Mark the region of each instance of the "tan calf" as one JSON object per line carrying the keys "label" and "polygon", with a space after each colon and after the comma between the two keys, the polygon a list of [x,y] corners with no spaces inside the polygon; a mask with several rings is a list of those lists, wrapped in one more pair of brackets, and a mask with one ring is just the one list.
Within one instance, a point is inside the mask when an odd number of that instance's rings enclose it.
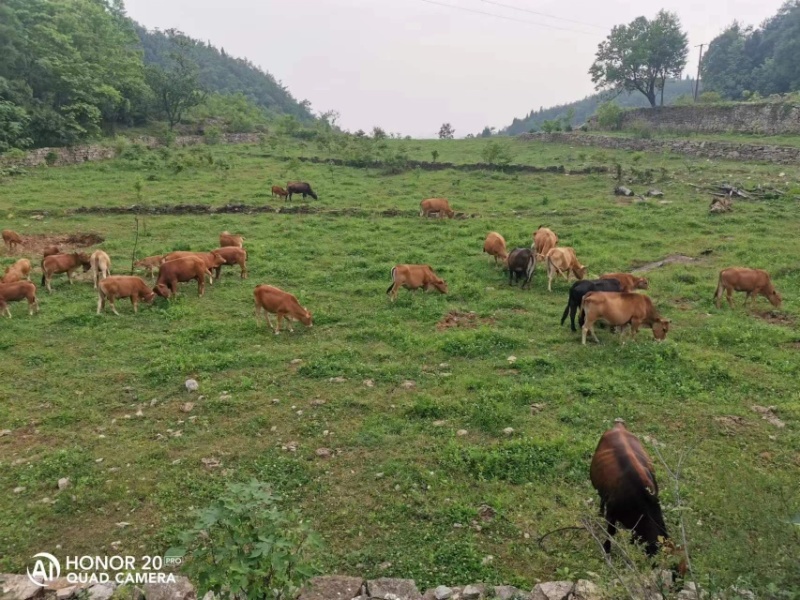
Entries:
{"label": "tan calf", "polygon": [[600,276],[600,279],[614,279],[620,282],[621,291],[626,292],[631,292],[637,289],[649,290],[649,283],[647,279],[643,277],[639,277],[631,274],[623,273],[609,273]]}
{"label": "tan calf", "polygon": [[41,284],[46,285],[48,292],[52,292],[51,283],[53,275],[67,273],[69,283],[72,284],[72,278],[74,271],[80,267],[83,267],[84,272],[91,268],[90,257],[84,253],[76,252],[69,254],[57,254],[48,256],[44,258],[41,265],[43,272]]}
{"label": "tan calf", "polygon": [[197,256],[187,256],[164,262],[161,266],[153,291],[158,295],[165,298],[169,298],[173,295],[177,295],[179,282],[187,282],[195,279],[198,283],[198,295],[203,296],[205,288],[205,277],[210,274],[205,261]]}
{"label": "tan calf", "polygon": [[164,257],[164,262],[172,261],[176,259],[194,256],[203,260],[208,270],[209,278],[209,283],[213,284],[212,270],[220,266],[225,263],[225,259],[214,251],[210,252],[175,251],[167,254]]}
{"label": "tan calf", "polygon": [[553,231],[546,227],[540,226],[533,234],[533,249],[536,255],[536,261],[544,261],[549,251],[557,246],[558,237]]}
{"label": "tan calf", "polygon": [[107,253],[101,250],[96,250],[91,254],[90,259],[94,288],[97,289],[99,281],[108,277],[111,273],[110,268],[111,264],[111,260]]}
{"label": "tan calf", "polygon": [[309,327],[313,327],[312,315],[308,310],[301,306],[295,296],[276,287],[268,285],[258,285],[254,291],[256,324],[258,325],[259,316],[262,310],[268,325],[273,327],[269,315],[276,314],[276,324],[273,329],[276,335],[280,334],[281,321],[286,318],[289,330],[293,331],[291,324],[292,319],[298,321]]}
{"label": "tan calf", "polygon": [[285,199],[288,195],[288,191],[280,186],[272,186],[272,196],[275,197],[279,197]]}
{"label": "tan calf", "polygon": [[391,271],[392,283],[389,287],[386,293],[390,295],[390,300],[395,301],[399,290],[402,286],[410,290],[422,289],[428,291],[432,288],[437,289],[441,294],[446,294],[448,290],[446,282],[435,274],[435,273],[429,265],[398,264]]}
{"label": "tan calf", "polygon": [[46,247],[43,251],[43,258],[53,255],[62,253],[58,245],[53,245]]}
{"label": "tan calf", "polygon": [[548,279],[548,291],[552,291],[552,281],[557,275],[561,275],[568,281],[571,273],[580,281],[587,275],[588,267],[580,264],[576,256],[574,249],[570,247],[557,247],[549,250],[546,256]]}
{"label": "tan calf", "polygon": [[223,231],[219,237],[219,242],[221,247],[243,247],[243,242],[244,238],[243,236],[231,234],[227,231]]}
{"label": "tan calf", "polygon": [[34,308],[38,313],[39,309],[38,301],[36,297],[36,287],[33,283],[26,281],[19,281],[17,282],[0,284],[0,314],[6,314],[7,317],[11,318],[11,314],[8,305],[9,302],[20,301],[24,299],[28,301],[29,314],[33,316]]}
{"label": "tan calf", "polygon": [[135,276],[109,276],[98,282],[98,296],[97,315],[105,308],[106,302],[110,305],[114,314],[119,315],[115,305],[115,300],[122,298],[130,298],[133,306],[134,313],[138,313],[138,303],[140,299],[148,303],[152,303],[156,295],[148,286],[142,278]]}
{"label": "tan calf", "polygon": [[655,340],[665,340],[669,328],[670,320],[661,318],[649,297],[643,294],[619,292],[589,292],[584,296],[581,307],[582,315],[586,315],[582,331],[582,344],[586,343],[587,333],[591,333],[595,341],[599,343],[593,327],[596,321],[602,320],[612,326],[617,327],[629,325],[631,338],[633,340],[641,325],[652,328]]}
{"label": "tan calf", "polygon": [[[233,247],[223,247],[213,251],[221,256],[226,261],[222,264],[231,266],[240,265],[240,276],[242,279],[247,278],[247,267],[246,269],[247,252],[243,248]],[[215,278],[219,279],[221,272],[221,265],[216,266]]]}
{"label": "tan calf", "polygon": [[153,277],[155,272],[164,261],[163,255],[154,255],[137,261],[134,263],[134,267],[144,269],[149,277]]}
{"label": "tan calf", "polygon": [[7,249],[10,251],[14,251],[16,247],[22,245],[23,241],[19,234],[11,230],[2,230],[2,237]]}
{"label": "tan calf", "polygon": [[20,259],[10,266],[6,268],[5,272],[2,278],[0,278],[0,282],[5,283],[11,283],[23,280],[24,279],[30,281],[31,262],[27,259]]}
{"label": "tan calf", "polygon": [[726,268],[719,273],[718,285],[715,294],[716,307],[720,309],[723,291],[726,293],[727,301],[732,309],[734,305],[732,298],[733,291],[747,292],[743,306],[747,307],[747,301],[752,298],[754,304],[758,295],[765,296],[774,307],[780,307],[782,300],[781,296],[775,289],[767,272],[761,269],[739,268]]}
{"label": "tan calf", "polygon": [[427,217],[437,212],[440,218],[446,215],[448,217],[453,219],[455,212],[450,208],[448,200],[443,198],[432,198],[421,201],[420,206],[420,217]]}
{"label": "tan calf", "polygon": [[507,261],[508,257],[505,240],[502,235],[496,232],[490,232],[486,237],[483,248],[483,252],[488,254],[494,258],[496,265],[499,258],[504,263]]}

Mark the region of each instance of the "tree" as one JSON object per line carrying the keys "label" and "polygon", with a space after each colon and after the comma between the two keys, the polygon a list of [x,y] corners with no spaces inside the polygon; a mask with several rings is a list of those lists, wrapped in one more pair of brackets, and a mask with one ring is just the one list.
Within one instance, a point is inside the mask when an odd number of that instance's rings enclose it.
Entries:
{"label": "tree", "polygon": [[480,135],[480,137],[491,137],[495,131],[494,127],[485,126]]}
{"label": "tree", "polygon": [[618,93],[625,91],[639,91],[646,97],[652,107],[657,106],[657,92],[661,92],[661,100],[663,104],[663,90],[668,77],[679,77],[687,62],[688,50],[688,37],[682,30],[677,15],[661,10],[653,21],[641,16],[628,24],[615,26],[607,38],[599,44],[596,59],[589,71],[597,90],[612,90]]}
{"label": "tree", "polygon": [[450,123],[444,123],[441,127],[438,135],[440,139],[453,139],[455,131]]}
{"label": "tree", "polygon": [[379,126],[375,126],[372,131],[372,135],[373,139],[378,140],[382,140],[386,138],[387,136],[386,132],[380,127]]}

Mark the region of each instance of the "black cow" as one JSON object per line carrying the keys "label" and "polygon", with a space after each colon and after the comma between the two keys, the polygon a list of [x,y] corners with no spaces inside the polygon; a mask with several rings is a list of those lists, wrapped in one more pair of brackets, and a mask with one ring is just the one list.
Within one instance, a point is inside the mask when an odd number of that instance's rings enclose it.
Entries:
{"label": "black cow", "polygon": [[314,200],[318,200],[317,194],[312,189],[309,183],[305,182],[296,181],[292,182],[288,182],[286,189],[288,195],[287,199],[291,202],[293,194],[302,194],[303,199],[305,199],[307,195],[311,196]]}
{"label": "black cow", "polygon": [[[600,279],[596,280],[584,280],[575,282],[570,289],[568,303],[563,313],[561,320],[562,327],[569,313],[571,324],[571,329],[573,332],[577,331],[575,325],[575,318],[577,310],[580,308],[583,297],[588,293],[594,291],[619,292],[622,291],[622,286],[618,280],[614,279]],[[584,323],[584,314],[582,310],[579,319],[579,325],[582,327]]]}
{"label": "black cow", "polygon": [[509,255],[507,261],[509,277],[509,285],[513,285],[513,280],[515,276],[517,281],[524,279],[521,289],[529,285],[535,269],[535,255],[531,252],[530,248],[515,248]]}

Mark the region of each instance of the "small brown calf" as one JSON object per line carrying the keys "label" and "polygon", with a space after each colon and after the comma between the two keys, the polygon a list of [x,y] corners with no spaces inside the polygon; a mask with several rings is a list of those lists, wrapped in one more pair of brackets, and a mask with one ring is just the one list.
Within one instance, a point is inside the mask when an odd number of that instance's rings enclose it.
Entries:
{"label": "small brown calf", "polygon": [[[240,265],[240,277],[243,279],[247,278],[247,267],[246,269],[247,252],[243,248],[235,247],[222,247],[213,251],[221,256],[225,261],[223,265]],[[218,279],[220,278],[222,264],[216,267],[215,277]]]}
{"label": "small brown calf", "polygon": [[135,276],[110,276],[98,282],[98,296],[97,315],[105,308],[106,302],[110,305],[114,314],[119,315],[115,305],[115,300],[122,298],[130,298],[133,306],[134,313],[138,313],[138,303],[140,299],[148,303],[152,303],[156,295],[148,286],[142,278]]}
{"label": "small brown calf", "polygon": [[219,238],[219,242],[221,247],[243,247],[243,243],[244,237],[239,235],[230,234],[228,231],[225,231],[220,234]]}
{"label": "small brown calf", "polygon": [[111,264],[111,260],[107,253],[101,250],[96,250],[91,254],[90,259],[94,288],[97,289],[99,281],[108,277],[111,273],[110,268]]}
{"label": "small brown calf", "polygon": [[280,332],[281,322],[285,317],[289,330],[293,331],[291,320],[297,320],[309,327],[313,327],[312,315],[308,310],[301,306],[295,296],[276,287],[268,285],[258,285],[254,291],[256,324],[258,324],[259,316],[262,310],[268,325],[273,327],[269,315],[276,314],[276,325],[273,330],[277,336]]}
{"label": "small brown calf", "polygon": [[33,316],[34,308],[38,313],[39,309],[38,301],[36,297],[36,287],[33,283],[26,281],[20,281],[16,282],[0,284],[0,314],[5,313],[7,317],[11,318],[11,314],[8,305],[9,302],[20,301],[25,298],[28,302],[29,314]]}
{"label": "small brown calf", "polygon": [[281,198],[286,199],[288,195],[288,191],[280,186],[272,186],[272,196],[276,198],[276,196]]}
{"label": "small brown calf", "polygon": [[25,279],[30,282],[31,262],[27,259],[20,259],[6,269],[2,278],[0,278],[0,282],[5,283],[12,283]]}
{"label": "small brown calf", "polygon": [[52,245],[47,247],[43,250],[43,258],[44,258],[51,255],[60,254],[61,252],[60,248],[56,245]]}
{"label": "small brown calf", "polygon": [[390,297],[390,301],[395,301],[400,288],[404,287],[410,290],[422,289],[427,292],[432,288],[434,288],[444,295],[448,290],[446,282],[436,275],[436,274],[429,265],[398,264],[391,271],[392,283],[389,287],[386,292]]}
{"label": "small brown calf", "polygon": [[3,240],[6,246],[9,251],[14,251],[16,247],[23,244],[23,240],[21,236],[17,233],[11,230],[2,230],[2,236]]}
{"label": "small brown calf", "polygon": [[43,273],[41,284],[46,285],[48,292],[52,293],[51,282],[53,275],[57,274],[66,273],[70,284],[72,284],[72,279],[73,273],[77,268],[82,266],[84,272],[88,271],[91,267],[90,257],[84,253],[76,252],[69,254],[61,254],[51,255],[44,258],[41,265]]}
{"label": "small brown calf", "polygon": [[432,198],[421,201],[420,206],[420,217],[428,217],[433,214],[438,214],[439,218],[446,216],[449,218],[453,218],[455,214],[453,210],[450,208],[448,200],[443,198]]}
{"label": "small brown calf", "polygon": [[149,277],[153,277],[155,272],[164,261],[163,259],[163,255],[154,255],[137,261],[134,263],[134,267],[144,269]]}

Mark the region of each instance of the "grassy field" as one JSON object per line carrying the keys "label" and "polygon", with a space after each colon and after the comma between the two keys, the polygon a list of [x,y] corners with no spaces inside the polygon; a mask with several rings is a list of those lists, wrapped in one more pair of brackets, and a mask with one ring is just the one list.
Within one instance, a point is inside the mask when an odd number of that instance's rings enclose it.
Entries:
{"label": "grassy field", "polygon": [[[657,466],[668,523],[675,534],[682,514],[702,584],[720,588],[736,583],[764,592],[799,589],[800,495],[800,246],[799,171],[778,166],[689,160],[677,156],[588,150],[507,141],[515,163],[621,167],[635,180],[655,179],[665,198],[635,204],[613,197],[611,175],[511,175],[498,172],[408,171],[395,173],[298,162],[300,155],[336,155],[336,151],[284,140],[273,146],[211,146],[66,168],[33,170],[0,183],[0,224],[30,237],[99,233],[119,275],[128,271],[136,232],[133,215],[75,214],[74,208],[237,203],[278,206],[268,187],[294,177],[311,181],[320,198],[311,214],[148,215],[137,257],[179,249],[212,250],[222,229],[245,235],[250,279],[229,271],[200,298],[191,284],[172,303],[160,299],[134,316],[128,303],[119,302],[120,315],[95,316],[96,297],[87,278],[72,286],[56,278],[52,295],[40,289],[41,314],[29,319],[21,305],[12,305],[13,319],[2,321],[0,401],[0,468],[0,571],[22,572],[35,552],[96,555],[116,541],[119,553],[163,553],[192,521],[191,509],[205,506],[229,482],[256,478],[270,483],[309,518],[327,545],[317,558],[323,572],[415,578],[420,586],[488,581],[530,586],[537,581],[598,573],[606,581],[612,576],[587,536],[550,535],[543,550],[536,538],[596,512],[597,500],[587,476],[590,458],[600,436],[620,416],[638,436],[656,442],[671,466],[686,455],[680,490],[688,509],[677,512],[675,491],[661,464]],[[601,330],[601,345],[580,346],[579,336],[558,325],[569,287],[562,279],[550,294],[540,270],[529,292],[512,286],[480,251],[487,231],[501,231],[510,247],[530,245],[532,231],[544,223],[598,276],[681,253],[698,260],[651,270],[651,297],[674,325],[665,343],[654,343],[648,329],[627,345]],[[715,308],[711,302],[719,269],[735,265],[767,268],[785,301],[779,311],[760,299],[754,310]],[[314,314],[315,327],[277,336],[254,323],[252,289],[264,282],[292,291]],[[397,262],[428,263],[449,282],[449,295],[402,293],[394,306],[385,299],[390,269]],[[781,200],[736,202],[732,215],[708,215],[708,197],[693,186],[724,182],[752,188],[759,184],[786,190]],[[390,141],[386,151],[459,163],[480,162],[485,140],[440,142]],[[421,198],[443,195],[469,219],[422,221],[415,215]],[[449,314],[473,312],[473,326],[437,327]],[[786,427],[777,428],[752,410],[752,405],[773,406]],[[187,377],[197,378],[201,389],[191,396],[183,387]],[[490,521],[477,516],[483,503],[497,511]],[[319,447],[333,448],[334,458],[316,458]],[[58,492],[60,477],[70,477],[71,488]],[[208,457],[220,461],[218,469],[203,466]],[[3,251],[0,266],[15,259]]]}

